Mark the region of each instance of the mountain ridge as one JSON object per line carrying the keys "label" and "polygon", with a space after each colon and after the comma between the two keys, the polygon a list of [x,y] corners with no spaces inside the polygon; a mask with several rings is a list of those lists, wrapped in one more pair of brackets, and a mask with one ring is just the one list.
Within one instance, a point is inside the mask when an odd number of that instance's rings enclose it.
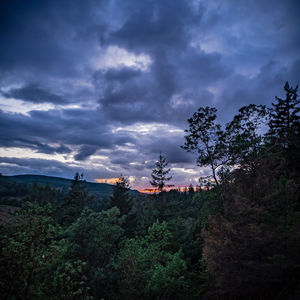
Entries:
{"label": "mountain ridge", "polygon": [[[22,184],[27,185],[33,184],[34,182],[38,184],[46,184],[48,183],[51,187],[56,188],[61,188],[65,190],[69,189],[73,180],[74,179],[69,179],[61,177],[53,176],[42,175],[28,174],[21,174],[19,175],[1,175],[0,178],[9,180]],[[90,193],[103,196],[107,196],[111,195],[113,191],[114,185],[109,184],[105,183],[101,183],[89,182],[84,180],[83,184],[84,184],[87,189]],[[130,194],[134,195],[138,195],[141,193],[138,191],[130,188]]]}

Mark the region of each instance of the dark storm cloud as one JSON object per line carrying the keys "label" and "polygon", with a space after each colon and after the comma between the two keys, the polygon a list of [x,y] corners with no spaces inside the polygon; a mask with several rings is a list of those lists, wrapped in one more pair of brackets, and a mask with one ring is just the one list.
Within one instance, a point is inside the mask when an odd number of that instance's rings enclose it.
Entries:
{"label": "dark storm cloud", "polygon": [[64,168],[64,164],[55,160],[38,159],[26,158],[16,158],[0,157],[0,162],[1,164],[5,164],[18,165],[19,167],[28,168],[28,169],[32,168],[38,170],[42,170],[40,171],[47,169],[59,169]]}
{"label": "dark storm cloud", "polygon": [[[155,129],[149,134],[146,135],[140,134],[138,139],[136,141],[134,147],[128,150],[113,150],[110,154],[110,162],[115,165],[115,164],[119,165],[122,169],[129,170],[143,170],[145,174],[150,174],[155,165],[155,162],[158,158],[161,152],[167,159],[171,166],[180,165],[188,165],[192,164],[195,158],[193,155],[184,151],[179,146],[184,143],[183,132],[170,132],[168,127],[160,127]],[[123,134],[125,134],[124,130]]]}
{"label": "dark storm cloud", "polygon": [[74,158],[77,160],[84,160],[95,153],[99,148],[100,147],[88,145],[82,145],[78,153],[76,154]]}
{"label": "dark storm cloud", "polygon": [[[104,170],[95,169],[91,168],[87,169],[80,165],[76,166],[70,166],[66,163],[55,160],[44,159],[30,158],[17,158],[1,157],[0,155],[0,165],[1,173],[6,175],[25,174],[47,175],[52,176],[60,176],[71,179],[74,178],[74,174],[77,172],[84,174],[84,178],[90,181],[94,181],[96,177],[105,178],[110,177],[110,173]],[[118,177],[121,173],[115,172],[114,177]]]}
{"label": "dark storm cloud", "polygon": [[[200,23],[202,16],[203,9],[197,9],[188,2],[182,1],[169,1],[161,2],[157,1],[137,2],[131,1],[127,8],[131,8],[134,2],[134,8],[121,28],[107,37],[106,44],[116,44],[132,51],[137,54],[143,52],[151,56],[152,62],[150,70],[136,78],[127,77],[127,81],[123,83],[121,87],[113,83],[109,84],[100,102],[105,107],[105,111],[111,119],[126,122],[146,121],[169,122],[184,122],[197,105],[201,104],[208,99],[200,98],[209,83],[216,81],[230,75],[231,69],[223,63],[220,55],[215,53],[209,55],[190,46],[192,29]],[[193,94],[193,109],[186,107],[172,107],[170,102],[172,97],[177,94],[182,95],[189,92]]]}
{"label": "dark storm cloud", "polygon": [[[117,127],[135,126],[137,122],[147,124],[163,123],[182,129],[187,127],[186,119],[200,106],[212,105],[218,108],[221,121],[229,121],[240,106],[255,103],[270,105],[276,95],[282,96],[282,87],[287,80],[293,85],[299,84],[300,68],[299,1],[227,1],[141,0],[36,1],[2,1],[0,5],[0,99],[4,104],[0,116],[0,146],[28,148],[40,153],[74,155],[74,159],[83,164],[96,154],[107,156],[107,171],[99,171],[104,176],[116,176],[125,170],[130,175],[147,176],[160,152],[165,155],[172,166],[191,167],[193,158],[179,148],[183,141],[183,133],[174,134],[166,129],[154,129],[145,134],[132,130],[112,131]],[[70,175],[75,169],[59,162],[47,167],[50,161],[23,160],[12,158],[5,170],[30,173],[30,163],[34,172],[38,172],[39,162],[47,174]],[[9,98],[25,101],[24,106],[51,103],[54,109],[42,111],[30,111],[25,115],[4,112]],[[125,57],[120,58],[116,55],[111,58],[113,65],[101,64],[101,59],[111,46],[123,50]],[[149,59],[144,67],[132,59],[143,56]],[[90,179],[98,173],[91,167]],[[185,178],[177,173],[176,178]]]}
{"label": "dark storm cloud", "polygon": [[[93,111],[69,110],[61,111],[53,110],[48,112],[38,111],[33,111],[30,116],[26,116],[19,114],[6,114],[0,111],[0,130],[1,128],[0,141],[1,145],[7,147],[14,147],[31,148],[39,152],[48,154],[55,153],[70,153],[71,151],[67,145],[71,146],[82,145],[75,159],[81,160],[85,159],[99,149],[111,149],[118,145],[135,141],[132,137],[119,134],[114,135],[110,134],[110,129],[103,123],[99,119],[99,115]],[[50,146],[51,143],[59,143],[59,146]]]}
{"label": "dark storm cloud", "polygon": [[88,0],[83,2],[78,0],[72,1],[64,0],[56,1],[48,0],[44,1],[32,0],[30,1],[1,1],[1,19],[0,34],[1,54],[0,65],[6,69],[15,69],[29,68],[30,71],[36,70],[42,70],[46,72],[52,72],[63,73],[70,76],[70,72],[75,72],[78,66],[78,58],[86,55],[88,51],[89,47],[80,42],[83,36],[86,42],[94,34],[105,27],[101,20],[101,14],[98,9],[96,14],[94,9],[95,5],[102,5],[108,1],[100,1]]}
{"label": "dark storm cloud", "polygon": [[192,163],[194,158],[191,154],[187,152],[180,148],[180,143],[181,141],[183,145],[183,140],[178,137],[173,137],[173,139],[160,138],[147,145],[147,148],[151,149],[152,157],[155,155],[155,159],[157,159],[160,152],[165,156],[166,156],[168,161],[170,164],[183,163]]}
{"label": "dark storm cloud", "polygon": [[29,84],[21,88],[16,89],[16,88],[12,89],[7,92],[2,92],[2,95],[6,97],[7,98],[13,98],[25,101],[36,103],[46,103],[63,104],[68,102],[65,98],[53,93],[52,93],[46,89],[37,85],[38,84]]}
{"label": "dark storm cloud", "polygon": [[[270,105],[275,101],[275,96],[284,97],[284,92],[283,88],[286,81],[288,81],[292,86],[296,86],[299,82],[298,78],[300,78],[300,69],[296,67],[300,65],[299,60],[291,62],[290,64],[284,65],[281,64],[277,61],[270,60],[260,68],[259,72],[256,77],[250,79],[241,75],[236,75],[229,78],[224,82],[224,86],[222,98],[218,106],[220,111],[219,114],[220,118],[227,122],[231,119],[233,114],[236,114],[239,108],[250,103]],[[237,81],[239,84],[235,84]]]}
{"label": "dark storm cloud", "polygon": [[167,0],[165,1],[129,1],[125,4],[121,5],[127,9],[129,17],[120,29],[112,34],[112,40],[119,43],[127,48],[135,50],[156,51],[161,52],[164,47],[170,48],[173,47],[185,48],[185,42],[188,42],[186,35],[188,27],[187,26],[197,23],[201,17],[198,11],[193,9],[189,1],[171,0]]}
{"label": "dark storm cloud", "polygon": [[51,154],[57,153],[60,154],[67,154],[71,153],[71,149],[68,147],[64,145],[61,145],[57,147],[51,146],[48,145],[48,144],[37,142],[39,141],[32,141],[20,140],[17,142],[20,142],[19,144],[17,143],[16,146],[20,147],[25,146],[26,148],[26,146],[35,150],[40,153]]}
{"label": "dark storm cloud", "polygon": [[132,68],[126,67],[122,67],[124,68],[116,69],[112,69],[108,70],[105,74],[105,79],[109,81],[113,81],[115,80],[123,82],[131,79],[140,75],[141,75],[142,72],[140,70]]}

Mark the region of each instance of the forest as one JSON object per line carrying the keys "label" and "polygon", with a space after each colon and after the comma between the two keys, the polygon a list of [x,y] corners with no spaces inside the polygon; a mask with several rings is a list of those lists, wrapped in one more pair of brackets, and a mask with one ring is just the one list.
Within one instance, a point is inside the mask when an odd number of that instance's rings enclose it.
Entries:
{"label": "forest", "polygon": [[[110,195],[98,206],[94,195],[88,191],[81,176],[76,174],[70,186],[64,193],[50,185],[33,184],[29,189],[8,182],[1,186],[1,204],[10,206],[15,213],[0,223],[0,292],[2,299],[155,299],[159,300],[190,299],[300,299],[300,125],[298,87],[293,88],[287,82],[284,87],[285,98],[276,97],[271,106],[252,104],[241,108],[231,121],[224,125],[218,123],[217,109],[212,107],[201,107],[188,119],[185,134],[185,143],[181,145],[182,151],[195,152],[197,165],[211,171],[208,176],[199,178],[198,188],[191,187],[184,192],[176,189],[164,190],[172,176],[166,158],[161,154],[152,173],[151,184],[159,189],[157,194],[142,196],[131,192],[128,179],[121,175]],[[5,202],[9,197],[19,193],[22,201]]]}

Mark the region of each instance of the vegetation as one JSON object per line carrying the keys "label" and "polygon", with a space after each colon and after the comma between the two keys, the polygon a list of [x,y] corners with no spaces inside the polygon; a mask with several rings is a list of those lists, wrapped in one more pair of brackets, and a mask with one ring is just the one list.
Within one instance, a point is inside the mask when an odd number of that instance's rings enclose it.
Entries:
{"label": "vegetation", "polygon": [[155,163],[156,167],[156,168],[152,170],[152,174],[151,175],[152,179],[150,182],[150,184],[158,189],[158,191],[162,192],[165,186],[173,186],[171,185],[166,185],[166,182],[170,181],[172,178],[172,176],[168,176],[170,169],[166,169],[168,165],[168,163],[165,157],[160,153],[159,158],[159,160]]}
{"label": "vegetation", "polygon": [[197,166],[210,166],[211,172],[209,178],[201,179],[201,187],[196,191],[191,187],[183,192],[177,190],[163,191],[169,178],[166,158],[161,155],[152,174],[153,184],[159,189],[160,193],[141,198],[131,192],[127,178],[121,176],[111,191],[110,197],[97,206],[97,194],[91,192],[78,173],[64,192],[56,186],[33,184],[30,188],[22,183],[12,182],[2,175],[0,194],[3,205],[15,206],[14,214],[0,224],[0,293],[4,299],[207,299],[299,299],[300,295],[300,192],[299,162],[300,158],[300,134],[299,103],[297,88],[291,88],[287,82],[284,88],[286,95],[285,99],[277,98],[270,109],[258,104],[242,107],[232,121],[224,126],[217,123],[217,109],[203,106],[189,119],[183,149],[198,153]]}

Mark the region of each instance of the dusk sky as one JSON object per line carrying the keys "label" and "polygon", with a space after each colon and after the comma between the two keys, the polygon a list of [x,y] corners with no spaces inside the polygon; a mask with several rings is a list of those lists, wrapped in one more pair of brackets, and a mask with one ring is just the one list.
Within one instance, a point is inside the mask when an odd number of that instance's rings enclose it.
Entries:
{"label": "dusk sky", "polygon": [[283,86],[287,80],[293,86],[300,84],[300,1],[264,0],[248,1],[196,0],[57,0],[7,0],[0,3],[0,172],[5,175],[38,174],[72,178],[75,172],[83,172],[86,180],[115,178],[122,174],[129,177],[133,188],[149,187],[150,175],[160,151],[167,157],[173,178],[171,183],[182,186],[197,183],[197,179],[208,171],[196,166],[195,157],[179,147],[184,143],[184,130],[188,125],[186,121],[200,106],[217,106],[220,122],[228,122],[241,106],[252,103],[271,105],[275,95],[283,97]]}

